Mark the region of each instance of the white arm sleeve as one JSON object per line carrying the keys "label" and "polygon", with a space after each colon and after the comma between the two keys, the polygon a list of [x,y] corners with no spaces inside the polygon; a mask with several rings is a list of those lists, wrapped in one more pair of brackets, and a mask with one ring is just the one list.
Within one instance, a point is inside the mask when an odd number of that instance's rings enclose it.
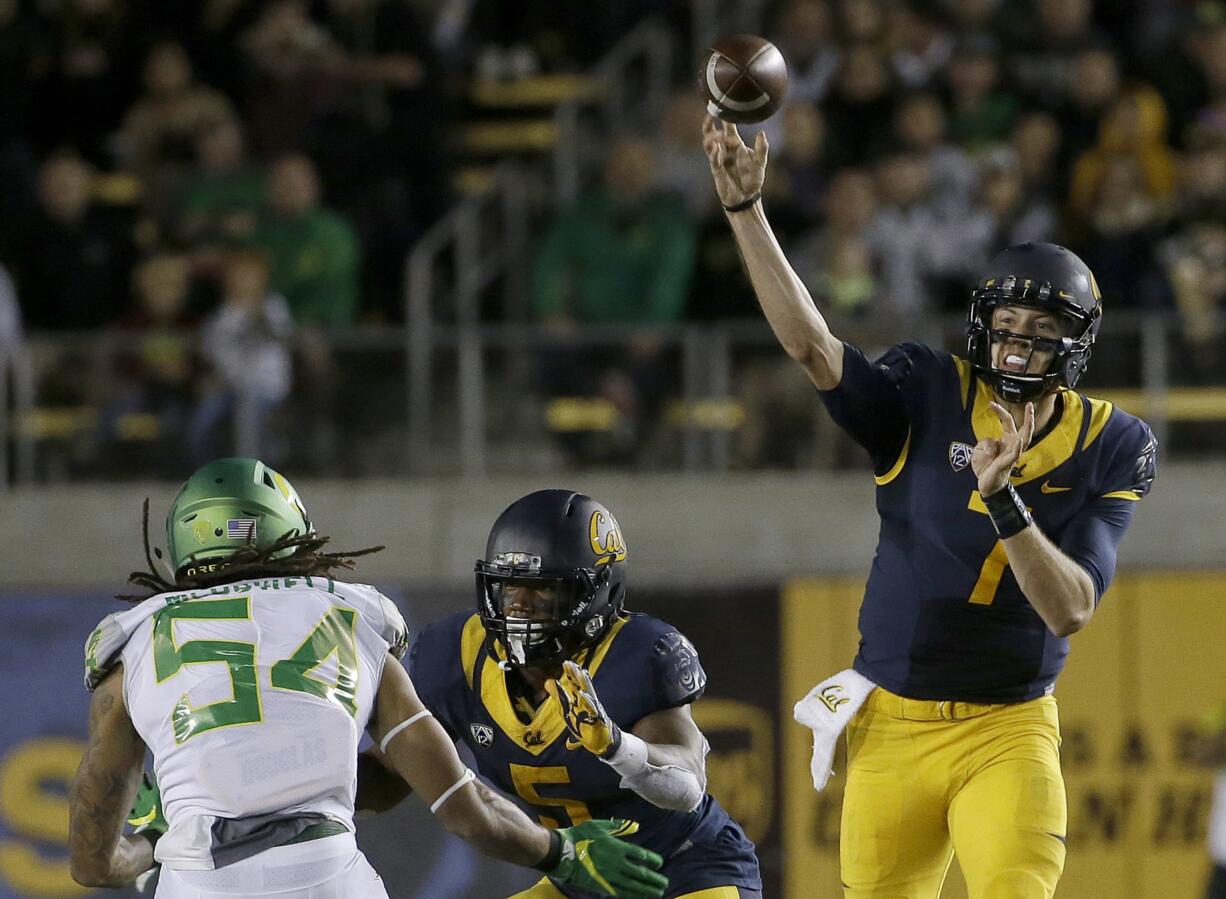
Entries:
{"label": "white arm sleeve", "polygon": [[[697,808],[706,793],[697,776],[687,769],[674,765],[657,766],[648,762],[648,747],[645,741],[631,733],[623,731],[621,746],[613,756],[603,760],[621,775],[621,786],[631,790],[655,806],[676,811],[689,812]],[[704,742],[704,755],[709,748]]]}

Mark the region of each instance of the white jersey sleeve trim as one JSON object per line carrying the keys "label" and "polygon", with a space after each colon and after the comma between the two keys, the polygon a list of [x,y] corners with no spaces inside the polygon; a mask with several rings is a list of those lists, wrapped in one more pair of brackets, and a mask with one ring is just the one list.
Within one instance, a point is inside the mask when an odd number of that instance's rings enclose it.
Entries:
{"label": "white jersey sleeve trim", "polygon": [[145,601],[135,608],[113,613],[105,617],[90,635],[85,644],[85,688],[92,693],[119,662],[124,648],[141,623],[165,606],[165,598],[158,596]]}

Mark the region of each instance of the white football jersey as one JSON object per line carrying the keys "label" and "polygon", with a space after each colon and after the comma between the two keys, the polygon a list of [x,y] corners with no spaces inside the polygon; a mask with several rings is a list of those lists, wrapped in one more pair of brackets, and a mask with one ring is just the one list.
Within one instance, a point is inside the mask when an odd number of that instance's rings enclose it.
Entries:
{"label": "white football jersey", "polygon": [[406,625],[394,604],[372,587],[317,577],[279,577],[156,596],[131,609],[106,617],[87,642],[86,682],[92,689],[118,661],[124,662],[124,701],[136,729],[151,751],[169,831],[157,844],[156,858],[168,867],[188,870],[221,867],[238,855],[250,854],[251,843],[294,837],[305,821],[331,819],[352,831],[358,743],[372,712],[374,698],[389,651],[399,658],[407,642]]}

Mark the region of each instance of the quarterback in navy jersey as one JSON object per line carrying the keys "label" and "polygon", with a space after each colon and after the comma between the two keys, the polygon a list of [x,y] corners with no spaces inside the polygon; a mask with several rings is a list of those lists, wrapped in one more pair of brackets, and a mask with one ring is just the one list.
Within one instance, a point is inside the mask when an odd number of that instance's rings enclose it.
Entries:
{"label": "quarterback in navy jersey", "polygon": [[[504,511],[492,528],[483,559],[476,566],[478,611],[455,614],[422,630],[411,650],[410,674],[421,698],[452,738],[469,746],[482,777],[519,801],[542,822],[566,826],[599,817],[637,821],[638,831],[625,837],[663,856],[669,897],[760,897],[761,885],[754,845],[706,789],[705,758],[708,747],[688,708],[705,690],[706,677],[691,641],[664,621],[625,610],[626,543],[611,512],[590,497],[564,490],[542,490],[523,497]],[[592,894],[547,877],[516,897],[587,897]]]}
{"label": "quarterback in navy jersey", "polygon": [[989,262],[970,298],[965,359],[915,343],[900,343],[874,362],[834,335],[775,241],[760,200],[769,149],[764,134],[749,148],[730,124],[719,128],[709,116],[704,126],[704,143],[717,189],[762,309],[786,352],[803,366],[835,422],[867,450],[873,462],[881,529],[859,616],[861,643],[852,667],[863,703],[847,723],[848,771],[841,830],[841,871],[845,896],[935,899],[955,851],[973,899],[1050,897],[1064,867],[1067,819],[1054,688],[1068,651],[1068,636],[1088,624],[1114,574],[1118,544],[1154,478],[1156,445],[1148,425],[1131,414],[1076,392],[1102,322],[1102,301],[1092,273],[1074,253],[1053,244],[1031,243],[1007,249]]}

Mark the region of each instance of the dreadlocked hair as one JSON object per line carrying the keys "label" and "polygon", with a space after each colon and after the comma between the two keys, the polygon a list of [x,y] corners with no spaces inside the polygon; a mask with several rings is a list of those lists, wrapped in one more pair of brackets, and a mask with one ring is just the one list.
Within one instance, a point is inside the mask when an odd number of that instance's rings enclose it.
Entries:
{"label": "dreadlocked hair", "polygon": [[[148,571],[131,572],[127,581],[152,591],[144,594],[117,594],[116,598],[127,602],[139,602],[165,592],[205,588],[256,577],[307,576],[330,577],[338,570],[351,570],[355,568],[355,558],[384,550],[385,546],[381,545],[351,551],[321,552],[331,538],[317,534],[297,535],[292,530],[264,549],[249,546],[238,549],[226,557],[209,559],[207,569],[196,571],[186,566],[183,574],[175,574],[167,579],[153,559],[164,560],[163,552],[149,543],[149,498],[143,504],[143,542]],[[279,558],[271,558],[288,549],[293,552]]]}

